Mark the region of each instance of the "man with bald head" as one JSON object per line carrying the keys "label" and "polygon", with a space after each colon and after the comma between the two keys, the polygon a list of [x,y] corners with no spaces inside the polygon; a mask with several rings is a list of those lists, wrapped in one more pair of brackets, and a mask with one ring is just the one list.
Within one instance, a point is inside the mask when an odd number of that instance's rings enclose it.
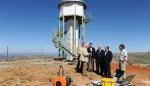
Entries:
{"label": "man with bald head", "polygon": [[104,66],[105,62],[104,64],[105,51],[101,48],[103,47],[98,46],[98,50],[96,52],[96,73],[102,75],[100,76],[104,76]]}

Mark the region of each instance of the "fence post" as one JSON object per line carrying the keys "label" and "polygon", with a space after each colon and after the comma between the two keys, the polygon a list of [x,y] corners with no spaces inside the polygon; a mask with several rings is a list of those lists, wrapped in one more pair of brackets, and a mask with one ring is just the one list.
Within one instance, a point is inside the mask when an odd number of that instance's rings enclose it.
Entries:
{"label": "fence post", "polygon": [[150,54],[149,56],[150,53],[148,49],[148,65],[150,65]]}
{"label": "fence post", "polygon": [[7,45],[7,63],[8,61],[9,53],[8,55],[9,51],[9,47]]}

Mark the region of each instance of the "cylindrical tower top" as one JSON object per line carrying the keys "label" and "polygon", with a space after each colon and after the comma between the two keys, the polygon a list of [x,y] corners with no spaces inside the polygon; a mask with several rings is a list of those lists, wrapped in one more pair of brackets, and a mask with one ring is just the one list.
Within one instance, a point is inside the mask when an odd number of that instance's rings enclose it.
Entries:
{"label": "cylindrical tower top", "polygon": [[87,6],[85,1],[83,0],[63,0],[58,4],[58,8],[60,8],[61,5],[65,3],[72,2],[77,2],[83,4],[84,8],[86,9]]}
{"label": "cylindrical tower top", "polygon": [[60,10],[59,17],[62,18],[64,16],[70,16],[68,17],[72,16],[76,16],[83,17],[85,16],[84,12],[85,14],[86,6],[86,2],[85,4],[84,0],[60,0],[62,1],[58,4],[59,12]]}

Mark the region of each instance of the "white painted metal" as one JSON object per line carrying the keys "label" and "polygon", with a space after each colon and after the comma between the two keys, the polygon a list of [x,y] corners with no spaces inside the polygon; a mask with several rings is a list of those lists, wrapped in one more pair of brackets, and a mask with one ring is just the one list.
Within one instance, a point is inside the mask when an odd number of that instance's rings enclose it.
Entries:
{"label": "white painted metal", "polygon": [[[67,2],[69,3],[64,3],[64,4],[60,6],[60,10],[59,17],[62,17],[63,15],[66,16],[74,16],[72,15],[80,16],[84,16],[84,5],[80,3],[76,2],[77,3],[71,2]],[[75,9],[76,9],[76,10],[75,11]]]}
{"label": "white painted metal", "polygon": [[[60,10],[59,15],[60,21],[63,21],[59,23],[63,23],[58,25],[60,25],[59,28],[60,29],[62,29],[61,31],[62,31],[63,35],[62,41],[61,41],[64,47],[69,51],[75,55],[77,55],[77,49],[79,46],[79,26],[82,26],[80,25],[82,24],[79,25],[79,22],[84,22],[80,20],[85,17],[85,12],[84,12],[86,8],[86,5],[84,1],[82,0],[63,0],[60,4],[59,2],[58,8],[59,6],[59,12]],[[65,51],[66,55],[66,60],[71,60],[72,62],[73,58],[69,53],[68,55]],[[79,16],[78,18],[76,17]],[[62,26],[62,28],[61,27],[62,24]]]}
{"label": "white painted metal", "polygon": [[73,28],[74,30],[73,26],[73,22],[74,24],[73,20],[68,20],[67,23],[66,27],[67,26],[66,32],[67,30],[66,36],[67,40],[66,38],[66,45],[67,49],[71,51],[72,53],[73,51],[73,46],[72,48],[73,44]]}
{"label": "white painted metal", "polygon": [[81,3],[84,7],[85,10],[86,8],[86,2],[85,4],[84,0],[63,0],[58,4],[58,8],[61,8],[59,7],[65,3],[71,2],[75,3],[78,2],[76,3]]}
{"label": "white painted metal", "polygon": [[[74,29],[74,20],[72,19],[71,19],[66,22],[66,26],[65,33],[66,31],[65,38],[66,38],[65,41],[66,39],[65,46],[69,51],[73,53],[75,47],[77,49],[78,45],[78,39],[79,41],[78,34],[79,34],[78,31],[79,30],[78,27],[79,29],[78,25],[79,27],[77,20],[76,23],[77,21],[76,25],[77,27],[78,28]],[[67,55],[66,58],[68,60],[73,60],[73,57],[69,55]],[[76,41],[76,43],[75,43],[74,42],[74,38]],[[77,35],[76,36],[75,38],[74,35],[73,34]],[[77,32],[73,33],[73,32],[75,31],[74,30]],[[74,43],[75,45],[74,47]]]}

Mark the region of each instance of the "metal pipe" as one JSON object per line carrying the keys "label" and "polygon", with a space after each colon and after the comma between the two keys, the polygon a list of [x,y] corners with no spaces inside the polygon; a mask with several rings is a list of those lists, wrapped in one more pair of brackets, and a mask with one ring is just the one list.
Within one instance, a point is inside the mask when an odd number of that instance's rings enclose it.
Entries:
{"label": "metal pipe", "polygon": [[64,47],[64,35],[65,23],[65,18],[64,20],[65,17],[63,15],[63,31],[62,31],[63,43],[62,43]]}
{"label": "metal pipe", "polygon": [[[65,18],[63,14],[63,26],[62,37],[63,37],[62,40],[62,44],[64,47],[64,42],[65,38],[64,35],[65,23]],[[62,54],[63,56],[64,58],[64,49]]]}
{"label": "metal pipe", "polygon": [[[60,42],[60,36],[61,38],[60,33],[61,35],[61,30],[60,25],[61,27],[60,23],[61,25],[61,20],[59,18],[59,29],[58,27],[59,31],[58,29],[59,40]],[[61,50],[60,49],[60,45],[58,51],[59,52],[58,56],[60,57],[61,56],[60,52]]]}
{"label": "metal pipe", "polygon": [[58,50],[59,53],[58,54],[59,58],[61,56],[60,53],[60,47]]}
{"label": "metal pipe", "polygon": [[[64,46],[64,35],[65,23],[64,10],[61,11],[63,12],[62,15],[63,13],[62,22],[63,26],[62,31],[62,46]],[[62,56],[64,59],[64,50],[62,50]]]}
{"label": "metal pipe", "polygon": [[78,26],[79,28],[78,34],[79,32],[78,36],[79,40],[80,38],[80,25]]}
{"label": "metal pipe", "polygon": [[83,40],[85,43],[85,18],[84,16],[83,23],[83,33],[84,39]]}
{"label": "metal pipe", "polygon": [[75,3],[75,8],[74,21],[74,49],[73,47],[74,51],[75,56],[76,54],[76,28],[77,30],[76,25],[76,1]]}
{"label": "metal pipe", "polygon": [[58,31],[59,37],[60,39],[60,18],[59,20],[59,26]]}
{"label": "metal pipe", "polygon": [[82,17],[82,42],[85,42],[85,34],[84,25],[85,27],[84,22],[84,17]]}

